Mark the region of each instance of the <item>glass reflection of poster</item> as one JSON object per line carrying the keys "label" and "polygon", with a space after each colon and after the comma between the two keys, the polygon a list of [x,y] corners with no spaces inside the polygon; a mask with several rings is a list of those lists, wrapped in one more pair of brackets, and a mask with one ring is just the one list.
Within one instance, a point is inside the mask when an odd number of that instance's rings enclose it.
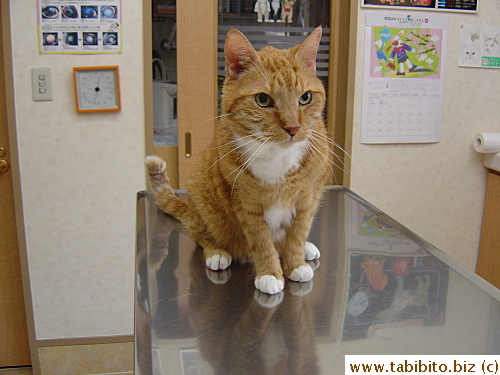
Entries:
{"label": "glass reflection of poster", "polygon": [[445,321],[446,300],[448,277],[448,267],[434,257],[422,257],[377,255],[370,253],[354,252],[350,255],[348,299],[345,314],[342,337],[342,341],[361,339],[373,336],[379,330],[411,326],[426,326],[443,325]]}

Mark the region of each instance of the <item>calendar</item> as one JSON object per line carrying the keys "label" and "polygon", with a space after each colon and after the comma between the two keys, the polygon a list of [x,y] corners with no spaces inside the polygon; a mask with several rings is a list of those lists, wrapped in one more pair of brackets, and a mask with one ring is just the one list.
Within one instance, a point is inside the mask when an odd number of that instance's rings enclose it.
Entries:
{"label": "calendar", "polygon": [[444,76],[447,18],[443,17],[424,18],[420,17],[386,15],[378,13],[368,13],[366,18],[365,77],[363,91],[363,102],[361,136],[361,143],[424,143],[439,142],[444,89]]}

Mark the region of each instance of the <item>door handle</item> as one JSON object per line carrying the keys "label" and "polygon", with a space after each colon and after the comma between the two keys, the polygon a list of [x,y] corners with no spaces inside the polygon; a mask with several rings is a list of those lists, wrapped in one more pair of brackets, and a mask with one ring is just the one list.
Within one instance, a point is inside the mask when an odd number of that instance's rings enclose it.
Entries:
{"label": "door handle", "polygon": [[9,163],[5,160],[1,159],[0,162],[0,173],[6,173],[9,168]]}

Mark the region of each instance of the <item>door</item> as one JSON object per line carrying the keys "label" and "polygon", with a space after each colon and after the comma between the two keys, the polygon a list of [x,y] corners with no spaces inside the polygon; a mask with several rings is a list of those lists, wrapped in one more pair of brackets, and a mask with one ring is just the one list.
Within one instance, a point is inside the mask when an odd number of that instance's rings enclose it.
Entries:
{"label": "door", "polygon": [[[209,0],[205,1],[193,0],[184,0],[176,3],[176,27],[178,121],[178,173],[179,187],[184,190],[188,179],[198,162],[202,151],[208,147],[213,136],[215,118],[217,114],[218,92],[217,87],[218,65],[217,50],[223,45],[223,41],[218,42],[219,24],[228,25],[235,25],[234,20],[243,25],[257,24],[257,14],[254,10],[255,1],[249,0]],[[328,89],[328,97],[326,118],[329,135],[339,145],[332,150],[339,156],[335,163],[340,166],[335,168],[335,177],[330,183],[341,185],[343,181],[345,165],[343,149],[345,141],[346,125],[349,47],[351,42],[350,35],[350,1],[340,0],[298,0],[294,2],[295,16],[288,26],[297,26],[305,23],[298,19],[307,18],[312,28],[322,23],[325,31],[329,27],[329,57],[320,62],[328,73],[325,82]],[[266,23],[270,26],[288,25],[288,21],[278,24]],[[153,1],[153,15],[157,11],[156,6],[159,1]],[[314,11],[316,15],[312,20],[310,14]]]}
{"label": "door", "polygon": [[[8,132],[6,108],[7,98],[6,94],[4,57],[3,28],[0,26],[0,367],[25,366],[31,364],[24,304],[19,254],[17,238],[12,177],[10,165],[12,159],[8,139]],[[3,0],[0,4],[0,15],[6,10]]]}

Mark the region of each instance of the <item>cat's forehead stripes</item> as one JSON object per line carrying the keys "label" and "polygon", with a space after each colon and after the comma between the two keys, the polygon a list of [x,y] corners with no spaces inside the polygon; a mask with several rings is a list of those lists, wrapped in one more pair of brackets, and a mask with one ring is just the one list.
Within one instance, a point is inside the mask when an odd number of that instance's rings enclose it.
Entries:
{"label": "cat's forehead stripes", "polygon": [[266,76],[264,80],[270,93],[282,90],[296,90],[299,92],[305,91],[305,83],[308,72],[301,66],[301,62],[296,59],[293,53],[289,50],[280,50],[270,47],[265,47],[258,52],[259,60],[255,65],[255,69],[259,71]]}

